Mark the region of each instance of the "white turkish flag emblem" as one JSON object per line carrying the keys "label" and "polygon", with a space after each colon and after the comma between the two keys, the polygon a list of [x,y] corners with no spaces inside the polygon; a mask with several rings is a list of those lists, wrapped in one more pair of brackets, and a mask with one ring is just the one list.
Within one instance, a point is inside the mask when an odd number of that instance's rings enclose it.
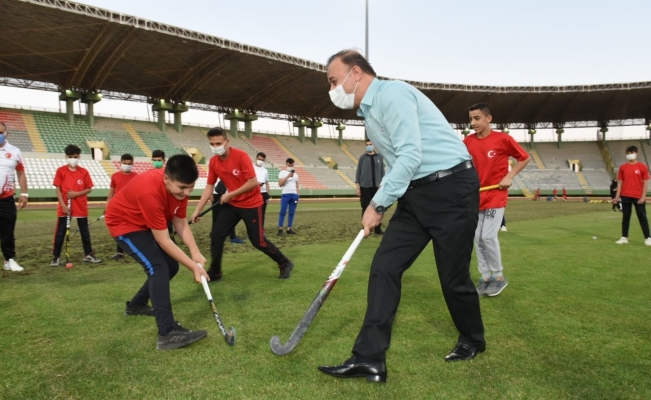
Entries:
{"label": "white turkish flag emblem", "polygon": [[496,154],[497,153],[493,150],[490,150],[487,155],[489,158],[493,158]]}

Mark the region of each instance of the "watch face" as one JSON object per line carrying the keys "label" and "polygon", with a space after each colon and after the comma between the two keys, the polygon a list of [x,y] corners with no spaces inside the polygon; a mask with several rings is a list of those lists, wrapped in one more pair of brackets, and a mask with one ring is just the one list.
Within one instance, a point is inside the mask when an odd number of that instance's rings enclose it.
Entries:
{"label": "watch face", "polygon": [[377,206],[376,208],[376,212],[380,213],[380,214],[384,213],[386,209],[385,208],[384,206]]}

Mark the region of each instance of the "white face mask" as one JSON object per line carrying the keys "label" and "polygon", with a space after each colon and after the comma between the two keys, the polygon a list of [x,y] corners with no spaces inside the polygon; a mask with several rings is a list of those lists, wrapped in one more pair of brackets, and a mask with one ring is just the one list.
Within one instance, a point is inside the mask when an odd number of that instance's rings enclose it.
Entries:
{"label": "white face mask", "polygon": [[75,158],[67,158],[66,160],[67,164],[71,167],[76,167],[78,165],[79,161],[79,159]]}
{"label": "white face mask", "polygon": [[264,163],[264,161],[260,160],[256,160],[256,165],[260,167],[262,167]]}
{"label": "white face mask", "polygon": [[131,172],[133,166],[131,165],[125,164],[121,164],[121,170],[124,172]]}
{"label": "white face mask", "polygon": [[632,160],[636,160],[636,153],[628,153],[630,154],[626,154],[626,156],[627,160],[632,161]]}
{"label": "white face mask", "polygon": [[336,107],[343,109],[353,109],[354,105],[355,93],[358,83],[356,83],[353,93],[349,94],[344,91],[343,85],[350,75],[352,68],[342,83],[336,86],[333,90],[329,91],[329,93],[331,100]]}
{"label": "white face mask", "polygon": [[223,145],[216,147],[212,147],[211,145],[211,151],[212,153],[220,156],[224,154],[225,152],[225,146]]}

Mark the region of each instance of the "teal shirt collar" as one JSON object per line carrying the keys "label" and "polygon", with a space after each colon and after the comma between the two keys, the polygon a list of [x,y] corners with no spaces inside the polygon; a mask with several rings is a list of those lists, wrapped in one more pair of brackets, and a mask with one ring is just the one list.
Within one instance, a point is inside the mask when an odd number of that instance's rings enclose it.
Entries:
{"label": "teal shirt collar", "polygon": [[375,95],[380,85],[380,81],[378,78],[374,78],[368,88],[363,98],[357,111],[357,115],[364,118],[364,113],[372,106]]}

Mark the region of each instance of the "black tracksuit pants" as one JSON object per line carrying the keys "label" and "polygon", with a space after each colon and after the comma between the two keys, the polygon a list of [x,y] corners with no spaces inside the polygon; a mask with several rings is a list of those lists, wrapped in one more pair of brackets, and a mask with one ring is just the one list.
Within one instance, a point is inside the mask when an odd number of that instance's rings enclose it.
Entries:
{"label": "black tracksuit pants", "polygon": [[[58,217],[57,224],[55,231],[55,237],[52,255],[56,258],[60,257],[66,234],[66,229],[67,217]],[[87,216],[82,218],[77,218],[77,224],[81,238],[85,256],[93,254],[93,253]],[[71,222],[71,230],[72,228],[72,220]]]}
{"label": "black tracksuit pants", "polygon": [[219,276],[222,270],[221,268],[224,242],[229,233],[237,224],[240,220],[244,221],[246,227],[249,240],[254,247],[267,255],[277,263],[279,268],[287,262],[285,255],[272,243],[268,241],[264,233],[263,225],[262,206],[255,208],[241,208],[233,206],[229,204],[224,204],[219,207],[221,209],[218,217],[213,227],[211,235],[211,247],[212,261],[211,266],[208,272],[211,277]]}
{"label": "black tracksuit pants", "polygon": [[15,237],[14,235],[17,218],[17,210],[14,197],[11,196],[0,200],[0,246],[4,260],[14,259],[16,255],[15,248]]}
{"label": "black tracksuit pants", "polygon": [[128,254],[143,266],[148,278],[129,303],[133,306],[142,306],[147,305],[150,299],[154,310],[159,335],[167,335],[172,329],[174,322],[170,294],[170,281],[177,273],[179,269],[179,263],[162,250],[156,241],[152,232],[148,230],[134,232],[114,238],[118,245]]}
{"label": "black tracksuit pants", "polygon": [[635,207],[636,214],[645,239],[651,237],[648,220],[646,214],[646,203],[641,204],[637,204],[638,199],[636,198],[621,196],[621,204],[623,213],[622,224],[622,237],[628,237],[630,224],[630,220],[633,206]]}
{"label": "black tracksuit pants", "polygon": [[363,324],[353,348],[358,362],[383,361],[390,344],[392,326],[401,297],[401,279],[403,274],[414,262],[430,241],[432,241],[436,265],[444,298],[453,321],[459,332],[458,342],[478,346],[485,345],[484,332],[478,295],[469,270],[475,232],[478,220],[479,198],[479,181],[475,169],[469,169],[443,178],[437,181],[408,190],[398,201],[397,209],[390,221],[372,262],[369,278],[366,313]]}

